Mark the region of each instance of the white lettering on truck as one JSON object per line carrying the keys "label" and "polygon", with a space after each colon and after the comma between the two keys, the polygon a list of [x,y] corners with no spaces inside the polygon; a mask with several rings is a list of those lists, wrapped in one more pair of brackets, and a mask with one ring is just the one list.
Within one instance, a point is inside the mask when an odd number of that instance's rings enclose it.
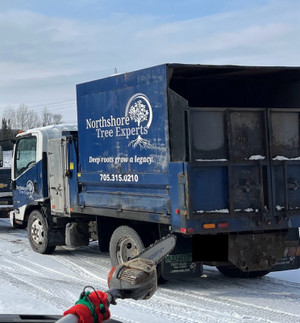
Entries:
{"label": "white lettering on truck", "polygon": [[[127,139],[136,135],[137,138],[129,142],[128,146],[135,148],[138,146],[142,149],[152,148],[149,140],[141,137],[147,135],[152,122],[152,118],[153,118],[151,105],[147,96],[141,93],[137,93],[128,100],[125,111],[125,116],[119,117],[115,117],[111,115],[107,118],[102,116],[97,119],[87,118],[86,121],[86,129],[94,129],[96,132],[97,138],[103,138],[124,137]],[[133,126],[132,122],[137,124],[137,126]]]}

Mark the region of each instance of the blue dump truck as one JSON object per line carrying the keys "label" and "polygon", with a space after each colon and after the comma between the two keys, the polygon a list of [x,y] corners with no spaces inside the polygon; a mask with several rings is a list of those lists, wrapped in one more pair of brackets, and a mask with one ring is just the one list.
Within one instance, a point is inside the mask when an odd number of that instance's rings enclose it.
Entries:
{"label": "blue dump truck", "polygon": [[251,277],[262,276],[271,271],[299,268],[300,182],[300,67],[264,67],[164,64],[158,66],[77,85],[78,125],[61,125],[29,130],[18,135],[15,143],[12,172],[12,181],[14,209],[10,215],[13,226],[27,226],[29,240],[33,249],[40,253],[52,253],[57,245],[81,246],[88,245],[91,239],[98,240],[100,251],[110,252],[112,266],[127,260],[159,238],[171,232],[177,235],[177,246],[158,269],[161,277],[167,279],[179,275],[198,274],[202,264],[214,266],[227,276]]}

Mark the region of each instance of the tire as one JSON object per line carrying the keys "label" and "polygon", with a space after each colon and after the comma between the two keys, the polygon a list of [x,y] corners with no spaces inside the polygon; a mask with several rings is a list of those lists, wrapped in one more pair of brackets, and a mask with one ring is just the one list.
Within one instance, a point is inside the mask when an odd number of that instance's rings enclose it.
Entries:
{"label": "tire", "polygon": [[265,270],[248,272],[244,272],[242,271],[238,268],[234,266],[217,266],[217,269],[224,275],[229,277],[246,278],[254,278],[261,277],[268,274],[271,271]]}
{"label": "tire", "polygon": [[40,211],[36,210],[35,210],[30,213],[27,227],[27,231],[29,240],[31,246],[34,251],[43,254],[50,254],[55,250],[56,246],[49,246],[49,240],[48,235],[49,237],[48,225],[45,218]]}
{"label": "tire", "polygon": [[109,248],[110,258],[112,266],[116,266],[120,264],[129,260],[137,255],[144,249],[144,245],[138,233],[132,228],[128,226],[119,226],[113,233],[110,240]]}

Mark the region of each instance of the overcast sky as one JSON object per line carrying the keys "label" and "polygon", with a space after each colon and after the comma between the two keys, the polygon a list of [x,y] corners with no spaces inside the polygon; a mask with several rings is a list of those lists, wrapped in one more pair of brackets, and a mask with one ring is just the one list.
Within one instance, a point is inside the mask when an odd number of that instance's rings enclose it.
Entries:
{"label": "overcast sky", "polygon": [[300,0],[131,0],[0,0],[0,109],[10,106],[17,107],[22,103],[38,111],[46,106],[53,113],[62,113],[65,122],[76,122],[76,99],[75,88],[76,84],[108,76],[117,71],[121,73],[164,63],[230,64],[249,65],[273,65],[300,66]]}

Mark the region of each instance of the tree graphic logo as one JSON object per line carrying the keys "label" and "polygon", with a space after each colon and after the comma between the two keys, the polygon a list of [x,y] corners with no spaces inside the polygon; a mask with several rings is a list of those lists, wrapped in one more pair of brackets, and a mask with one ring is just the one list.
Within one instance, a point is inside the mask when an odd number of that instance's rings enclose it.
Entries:
{"label": "tree graphic logo", "polygon": [[[142,132],[142,129],[147,130],[150,128],[152,121],[152,109],[151,105],[147,96],[141,93],[137,93],[130,98],[127,104],[125,112],[125,116],[129,116],[131,120],[137,123],[138,128],[140,128],[140,133]],[[137,138],[129,143],[128,146],[131,146],[135,149],[138,145],[142,149],[147,149],[151,147],[150,141],[141,137],[141,133]]]}

